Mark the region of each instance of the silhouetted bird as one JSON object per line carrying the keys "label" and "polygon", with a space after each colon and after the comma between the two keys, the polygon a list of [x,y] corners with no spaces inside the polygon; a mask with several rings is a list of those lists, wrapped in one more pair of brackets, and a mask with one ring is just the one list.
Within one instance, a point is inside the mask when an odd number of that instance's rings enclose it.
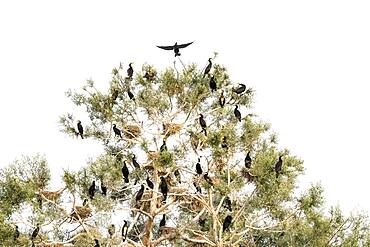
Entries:
{"label": "silhouetted bird", "polygon": [[163,142],[160,148],[160,152],[167,151],[166,141],[164,139]]}
{"label": "silhouetted bird", "polygon": [[133,75],[134,69],[133,71],[132,64],[133,63],[129,63],[129,68],[127,70],[127,75],[129,79],[131,79]]}
{"label": "silhouetted bird", "polygon": [[153,183],[149,178],[148,176],[146,179],[147,184],[150,189],[154,189],[154,184]]}
{"label": "silhouetted bird", "polygon": [[96,188],[95,183],[95,182],[94,180],[88,190],[88,193],[91,200],[94,198]]}
{"label": "silhouetted bird", "polygon": [[208,74],[209,74],[210,71],[212,67],[212,62],[210,57],[208,60],[208,62],[209,62],[206,68],[205,69],[204,73],[203,78]]}
{"label": "silhouetted bird", "polygon": [[181,184],[181,175],[178,169],[177,168],[174,172],[174,174],[178,182]]}
{"label": "silhouetted bird", "polygon": [[163,198],[164,197],[162,201],[165,202],[167,198],[168,189],[168,185],[166,179],[162,176],[160,177],[161,181],[159,186],[162,194],[163,194]]}
{"label": "silhouetted bird", "polygon": [[236,94],[241,94],[242,93],[246,90],[246,86],[243,84],[239,84],[239,87],[235,89],[234,87],[233,92],[238,93]]}
{"label": "silhouetted bird", "polygon": [[221,145],[222,148],[227,149],[228,147],[227,143],[227,139],[225,135],[223,138],[223,141]]}
{"label": "silhouetted bird", "polygon": [[31,235],[31,240],[33,241],[37,236],[40,230],[40,226],[38,222],[36,226],[36,227],[33,231]]}
{"label": "silhouetted bird", "polygon": [[276,178],[278,178],[279,174],[281,171],[283,162],[282,159],[282,154],[281,156],[280,154],[279,159],[278,161],[275,165]]}
{"label": "silhouetted bird", "polygon": [[20,234],[17,224],[15,227],[14,237],[14,241],[15,241],[19,238]]}
{"label": "silhouetted bird", "polygon": [[176,58],[176,56],[180,56],[181,54],[179,53],[179,49],[185,48],[186,47],[193,43],[193,42],[178,45],[176,41],[175,45],[171,46],[156,46],[159,48],[166,50],[174,50],[175,56]]}
{"label": "silhouetted bird", "polygon": [[225,201],[225,208],[229,210],[230,211],[232,211],[232,204],[230,199],[228,196],[226,197],[224,203]]}
{"label": "silhouetted bird", "polygon": [[208,175],[208,172],[203,175],[203,176],[207,183],[211,186],[215,185],[214,184],[212,180]]}
{"label": "silhouetted bird", "polygon": [[224,232],[229,229],[230,226],[232,221],[232,216],[228,215],[224,220],[223,225],[223,232]]}
{"label": "silhouetted bird", "polygon": [[135,100],[134,94],[128,89],[127,91],[128,95],[131,100]]}
{"label": "silhouetted bird", "polygon": [[238,105],[236,105],[234,110],[234,114],[236,118],[237,118],[240,123],[241,121],[241,114],[239,110],[238,109]]}
{"label": "silhouetted bird", "polygon": [[201,187],[195,182],[193,182],[194,187],[196,188],[197,192],[201,194],[202,192]]}
{"label": "silhouetted bird", "polygon": [[164,227],[166,223],[166,218],[164,213],[160,222],[159,227]]}
{"label": "silhouetted bird", "polygon": [[101,182],[101,187],[102,195],[105,196],[107,195],[107,188],[104,184],[102,180]]}
{"label": "silhouetted bird", "polygon": [[84,138],[83,136],[84,130],[80,120],[77,122],[78,135],[79,134],[80,135],[83,140]]}
{"label": "silhouetted bird", "polygon": [[211,91],[212,92],[217,90],[217,84],[215,79],[213,75],[212,76],[210,80],[209,84]]}
{"label": "silhouetted bird", "polygon": [[124,162],[121,172],[122,170],[122,172],[124,179],[125,183],[129,183],[129,172],[128,168],[126,164],[126,161],[124,161]]}
{"label": "silhouetted bird", "polygon": [[82,204],[82,206],[87,207],[88,200],[89,199],[85,198]]}
{"label": "silhouetted bird", "polygon": [[95,246],[93,247],[100,247],[99,240],[98,239],[94,239],[95,243]]}
{"label": "silhouetted bird", "polygon": [[108,230],[108,232],[111,239],[115,233],[115,226],[116,225],[113,224],[109,225]]}
{"label": "silhouetted bird", "polygon": [[114,89],[112,93],[112,99],[115,100],[117,99],[119,93],[118,90]]}
{"label": "silhouetted bird", "polygon": [[141,185],[141,187],[137,194],[135,200],[136,198],[136,202],[139,202],[141,199],[143,195],[144,191],[144,185]]}
{"label": "silhouetted bird", "polygon": [[113,130],[115,134],[115,136],[120,136],[118,137],[122,138],[121,132],[116,126],[116,124],[113,124]]}
{"label": "silhouetted bird", "polygon": [[219,98],[219,103],[221,107],[224,107],[226,100],[225,102],[224,91],[223,89]]}
{"label": "silhouetted bird", "polygon": [[205,119],[204,121],[204,116],[201,114],[199,114],[200,118],[199,116],[199,122],[205,135],[207,136],[207,130],[206,132],[207,125]]}
{"label": "silhouetted bird", "polygon": [[203,171],[202,170],[200,162],[200,158],[198,158],[198,162],[196,164],[196,173],[199,175],[201,175]]}
{"label": "silhouetted bird", "polygon": [[124,222],[124,226],[123,224],[121,233],[122,237],[124,243],[125,242],[127,237],[128,231],[128,223],[125,219]]}
{"label": "silhouetted bird", "polygon": [[247,169],[251,168],[252,160],[250,156],[250,152],[248,152],[246,156],[244,162],[245,160],[245,166]]}
{"label": "silhouetted bird", "polygon": [[140,166],[138,162],[136,161],[136,157],[137,156],[133,155],[132,160],[133,166],[136,168],[140,168]]}

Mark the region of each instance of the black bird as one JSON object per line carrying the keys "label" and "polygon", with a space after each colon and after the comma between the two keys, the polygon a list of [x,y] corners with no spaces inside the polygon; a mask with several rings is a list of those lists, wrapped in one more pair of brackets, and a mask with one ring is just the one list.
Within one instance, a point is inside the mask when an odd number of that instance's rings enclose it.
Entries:
{"label": "black bird", "polygon": [[219,103],[221,107],[224,107],[225,103],[224,91],[223,89],[219,98]]}
{"label": "black bird", "polygon": [[86,197],[83,202],[82,206],[86,207],[88,202],[88,199]]}
{"label": "black bird", "polygon": [[104,184],[102,180],[101,182],[101,187],[102,195],[105,196],[107,195],[107,188]]}
{"label": "black bird", "polygon": [[93,247],[100,247],[99,240],[98,239],[94,239],[95,243],[95,246]]}
{"label": "black bird", "polygon": [[31,240],[33,241],[37,236],[40,230],[40,227],[38,222],[36,226],[36,227],[33,231],[31,235]]}
{"label": "black bird", "polygon": [[203,175],[203,176],[207,183],[211,186],[215,185],[214,184],[212,180],[208,175],[208,172]]}
{"label": "black bird", "polygon": [[144,185],[141,185],[141,187],[137,194],[135,200],[136,198],[136,202],[140,201],[143,195],[144,191]]}
{"label": "black bird", "polygon": [[118,137],[122,138],[121,132],[116,126],[116,124],[113,124],[113,130],[115,134],[115,136],[120,136]]}
{"label": "black bird", "polygon": [[131,100],[135,100],[135,97],[133,93],[128,89],[127,91],[128,95]]}
{"label": "black bird", "polygon": [[196,164],[196,173],[199,175],[201,175],[203,171],[202,170],[200,162],[200,158],[198,158],[198,162]]}
{"label": "black bird", "polygon": [[227,139],[225,135],[223,138],[223,141],[221,145],[222,148],[227,149],[228,147],[227,143]]}
{"label": "black bird", "polygon": [[238,94],[242,94],[246,89],[246,86],[243,84],[239,84],[239,87],[235,89],[233,89],[233,93],[234,92]]}
{"label": "black bird", "polygon": [[217,84],[213,74],[210,80],[209,84],[211,91],[212,92],[217,90]]}
{"label": "black bird", "polygon": [[116,225],[112,224],[110,226],[109,224],[108,231],[108,232],[110,236],[111,239],[115,233],[115,226]]}
{"label": "black bird", "polygon": [[240,123],[241,121],[241,114],[239,110],[238,109],[238,105],[236,105],[234,110],[234,114],[236,118],[237,118]]}
{"label": "black bird", "polygon": [[124,225],[122,227],[122,231],[121,231],[123,242],[125,242],[127,237],[128,231],[128,223],[125,219],[124,221]]}
{"label": "black bird", "polygon": [[247,169],[251,168],[252,162],[252,160],[250,156],[250,152],[248,152],[245,158],[244,163],[245,161],[245,166]]}
{"label": "black bird", "polygon": [[122,175],[123,173],[125,183],[129,183],[129,172],[128,168],[126,164],[126,161],[124,161],[124,162],[121,172],[122,170]]}
{"label": "black bird", "polygon": [[230,226],[232,221],[232,216],[228,215],[224,220],[223,225],[223,232],[224,232],[229,229]]}
{"label": "black bird", "polygon": [[201,194],[202,192],[201,187],[195,182],[193,182],[194,187],[196,188],[197,192]]}
{"label": "black bird", "polygon": [[147,184],[150,189],[154,189],[154,184],[153,183],[149,178],[148,176],[146,179]]}
{"label": "black bird", "polygon": [[205,227],[206,219],[204,218],[199,218],[198,221],[199,225],[203,228]]}
{"label": "black bird", "polygon": [[160,177],[161,181],[159,186],[162,194],[163,194],[163,198],[164,197],[162,201],[165,202],[167,198],[168,189],[168,185],[166,179],[162,176]]}
{"label": "black bird", "polygon": [[279,174],[281,171],[283,163],[282,158],[282,154],[281,156],[280,154],[279,159],[278,161],[275,165],[276,178],[278,178]]}
{"label": "black bird", "polygon": [[174,172],[174,174],[178,182],[181,184],[181,175],[178,169],[177,168]]}
{"label": "black bird", "polygon": [[164,213],[163,216],[160,222],[159,227],[164,227],[166,223],[166,217]]}
{"label": "black bird", "polygon": [[14,237],[14,241],[15,241],[19,238],[20,234],[17,224],[15,227]]}
{"label": "black bird", "polygon": [[129,79],[132,79],[133,73],[134,71],[132,67],[132,63],[129,63],[129,68],[127,70],[127,75]]}
{"label": "black bird", "polygon": [[140,167],[139,163],[136,161],[136,156],[134,155],[133,154],[132,161],[134,167],[139,169]]}
{"label": "black bird", "polygon": [[156,46],[159,48],[166,50],[174,50],[175,56],[176,58],[176,56],[180,56],[181,54],[179,53],[179,49],[185,48],[186,47],[193,43],[193,42],[178,45],[176,41],[175,45],[171,46]]}
{"label": "black bird", "polygon": [[88,190],[88,193],[91,200],[94,198],[96,188],[95,183],[95,182],[94,180]]}
{"label": "black bird", "polygon": [[205,135],[207,136],[207,130],[206,132],[207,125],[205,119],[204,121],[204,116],[201,114],[199,114],[200,118],[199,116],[199,122]]}
{"label": "black bird", "polygon": [[160,152],[167,151],[166,141],[164,140],[163,139],[163,143],[160,148]]}
{"label": "black bird", "polygon": [[115,100],[117,99],[119,93],[118,90],[114,89],[112,93],[112,99]]}
{"label": "black bird", "polygon": [[208,60],[208,62],[209,62],[206,68],[205,69],[204,73],[203,78],[208,74],[209,74],[210,71],[212,67],[212,62],[210,57]]}
{"label": "black bird", "polygon": [[77,122],[78,135],[79,134],[80,135],[82,139],[84,139],[83,135],[84,129],[83,131],[83,127],[80,120]]}
{"label": "black bird", "polygon": [[232,204],[230,199],[228,196],[226,197],[224,203],[225,201],[225,208],[229,210],[230,211],[232,211]]}

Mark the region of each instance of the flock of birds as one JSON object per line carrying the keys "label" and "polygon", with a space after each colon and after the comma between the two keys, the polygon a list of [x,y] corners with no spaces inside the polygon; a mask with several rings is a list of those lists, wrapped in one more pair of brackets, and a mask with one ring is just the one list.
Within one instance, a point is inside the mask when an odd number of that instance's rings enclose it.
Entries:
{"label": "flock of birds", "polygon": [[[202,175],[206,182],[211,186],[213,186],[213,180],[208,176],[208,172],[204,173],[203,172],[200,162],[200,157],[195,166],[195,171],[198,177]],[[194,42],[183,44],[177,44],[170,46],[156,46],[159,48],[166,50],[173,50],[175,54],[175,57],[181,55],[179,50],[188,46]],[[166,202],[169,186],[165,177],[161,176],[160,179],[159,189],[163,197],[162,202]],[[124,182],[125,183],[129,183],[129,177],[130,173],[125,160],[121,170]],[[223,232],[229,230],[233,219],[231,215],[227,215],[223,222]],[[205,136],[207,136],[207,124],[202,114],[199,114],[199,124]],[[95,181],[93,181],[88,190],[89,199],[93,201],[97,188]],[[244,158],[244,166],[249,170],[252,166],[253,161],[249,151]],[[126,241],[129,225],[125,219],[121,231],[123,243]],[[279,175],[283,164],[282,155],[280,155],[278,160],[275,165],[276,179]],[[144,184],[141,184],[140,188],[136,194],[135,200],[138,204],[143,196],[145,189]],[[217,83],[213,74],[210,78],[209,85],[211,92],[217,91]],[[84,140],[84,130],[81,121],[77,121],[77,134]],[[239,84],[238,88],[233,88],[233,92],[239,95],[243,94],[246,90],[246,86],[243,84]],[[208,76],[212,68],[212,61],[209,57],[208,64],[204,71],[203,77]],[[40,230],[40,226],[38,223],[30,236],[32,242],[38,235]],[[121,130],[113,123],[113,130],[115,137],[122,138]],[[224,89],[222,91],[218,101],[220,106],[224,107],[226,102],[224,94]],[[234,114],[235,117],[240,123],[242,118],[237,105],[235,105]],[[131,62],[127,71],[127,78],[132,79],[134,71]],[[226,208],[230,211],[232,211],[230,198],[227,196],[224,202]],[[101,180],[100,186],[102,195],[107,196],[107,188]],[[108,234],[112,237],[115,233],[115,225],[111,224],[108,228]],[[140,165],[137,161],[134,154],[131,161],[136,170],[140,168]],[[148,176],[146,179],[146,183],[149,189],[154,189],[154,185]],[[164,227],[166,224],[166,216],[164,213],[158,227]],[[164,139],[160,149],[160,153],[167,151],[166,141]],[[174,173],[174,175],[181,184],[181,177],[179,172],[177,169]],[[129,90],[126,92],[131,100],[135,100],[134,94]],[[196,182],[193,183],[198,193],[202,193],[201,188]],[[14,237],[15,241],[20,235],[17,225],[16,227]],[[95,243],[95,247],[100,247],[99,240],[94,238]],[[223,148],[227,148],[225,136],[222,145]],[[83,206],[87,206],[88,199],[84,199]],[[112,95],[115,100],[118,95]],[[204,222],[200,222],[201,225],[205,223]]]}

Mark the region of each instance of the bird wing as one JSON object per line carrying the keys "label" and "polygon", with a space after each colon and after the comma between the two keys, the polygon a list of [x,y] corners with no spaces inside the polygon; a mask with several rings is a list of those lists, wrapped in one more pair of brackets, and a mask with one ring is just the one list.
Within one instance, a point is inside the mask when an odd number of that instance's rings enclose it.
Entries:
{"label": "bird wing", "polygon": [[174,48],[174,46],[156,46],[159,48],[166,50],[173,50]]}
{"label": "bird wing", "polygon": [[184,48],[188,46],[194,42],[189,42],[191,43],[182,44],[178,45],[178,48]]}

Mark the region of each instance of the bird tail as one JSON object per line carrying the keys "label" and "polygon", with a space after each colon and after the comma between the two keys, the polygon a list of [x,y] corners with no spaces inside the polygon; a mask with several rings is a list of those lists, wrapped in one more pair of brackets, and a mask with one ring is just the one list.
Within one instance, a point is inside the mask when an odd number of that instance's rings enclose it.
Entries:
{"label": "bird tail", "polygon": [[181,53],[177,53],[176,52],[175,57],[180,56],[181,56]]}
{"label": "bird tail", "polygon": [[277,171],[276,176],[277,179],[279,175],[279,174]]}
{"label": "bird tail", "polygon": [[203,128],[203,133],[204,131],[205,136],[207,136],[207,132],[205,128]]}
{"label": "bird tail", "polygon": [[84,140],[83,134],[80,134],[82,140],[83,138]]}
{"label": "bird tail", "polygon": [[129,178],[125,178],[124,181],[125,179],[125,183],[129,183]]}

